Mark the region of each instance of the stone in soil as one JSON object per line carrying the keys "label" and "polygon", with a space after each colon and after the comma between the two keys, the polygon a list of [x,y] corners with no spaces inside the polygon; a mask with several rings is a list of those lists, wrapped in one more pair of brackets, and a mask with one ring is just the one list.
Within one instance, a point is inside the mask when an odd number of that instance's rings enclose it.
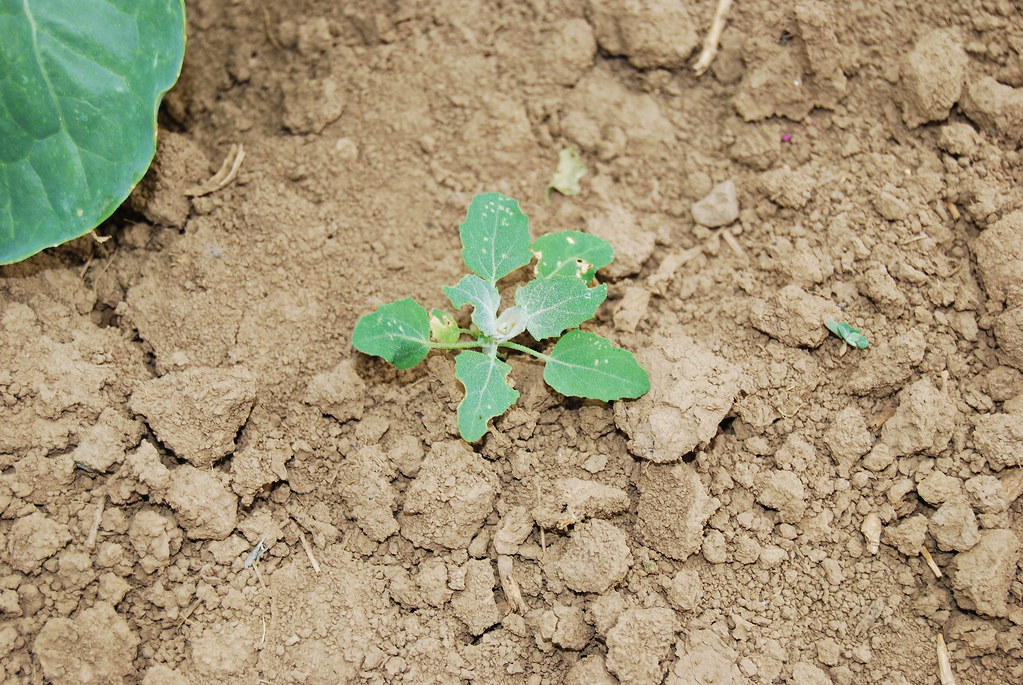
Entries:
{"label": "stone in soil", "polygon": [[739,207],[735,183],[730,179],[715,186],[708,195],[694,204],[692,210],[694,220],[700,225],[711,228],[726,226],[734,222],[739,217]]}

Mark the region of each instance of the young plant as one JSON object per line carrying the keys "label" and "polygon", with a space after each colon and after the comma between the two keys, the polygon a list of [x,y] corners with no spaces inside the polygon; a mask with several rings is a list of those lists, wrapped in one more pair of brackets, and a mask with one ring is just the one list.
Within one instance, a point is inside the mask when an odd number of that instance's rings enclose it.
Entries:
{"label": "young plant", "polygon": [[841,339],[850,346],[860,349],[864,349],[868,347],[869,341],[867,337],[863,335],[861,330],[845,322],[837,322],[829,319],[824,321],[826,328]]}
{"label": "young plant", "polygon": [[[506,381],[511,367],[500,358],[507,349],[527,354],[545,362],[543,377],[547,384],[562,394],[606,401],[638,397],[649,391],[649,376],[630,352],[613,346],[610,340],[576,328],[592,317],[606,297],[606,285],[589,286],[597,270],[613,261],[613,248],[606,241],[589,234],[571,231],[545,235],[530,243],[528,220],[514,199],[495,192],[475,196],[460,227],[463,260],[472,273],[443,290],[456,310],[468,304],[473,307],[471,329],[460,328],[451,314],[436,309],[430,314],[410,297],[385,305],[358,320],[352,339],[353,345],[363,353],[379,356],[403,370],[421,363],[432,349],[461,350],[455,358],[455,376],[464,386],[465,396],[458,406],[458,426],[462,438],[471,442],[483,437],[489,420],[504,413],[520,396]],[[535,259],[534,279],[515,290],[514,305],[499,313],[501,298],[496,285],[498,280]],[[560,337],[547,354],[512,340],[526,330],[538,341]]]}

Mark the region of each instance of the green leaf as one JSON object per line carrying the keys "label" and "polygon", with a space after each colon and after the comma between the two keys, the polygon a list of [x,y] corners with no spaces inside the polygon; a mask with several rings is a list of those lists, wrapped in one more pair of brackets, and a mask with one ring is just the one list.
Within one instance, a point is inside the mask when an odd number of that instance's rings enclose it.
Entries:
{"label": "green leaf", "polygon": [[522,309],[526,322],[526,328],[536,340],[559,335],[568,328],[573,328],[594,316],[596,310],[606,297],[607,289],[605,284],[594,288],[588,288],[585,282],[572,276],[553,276],[549,278],[534,280],[518,289],[515,296],[516,305]]}
{"label": "green leaf", "polygon": [[430,331],[431,339],[439,343],[446,344],[451,344],[457,342],[461,334],[456,320],[450,313],[437,309],[433,309],[429,315]]}
{"label": "green leaf", "polygon": [[571,276],[580,278],[587,283],[591,281],[598,269],[611,263],[614,258],[614,250],[610,243],[594,235],[577,231],[564,231],[541,236],[531,244],[531,248],[538,261],[535,268],[535,278],[544,278],[555,276]]}
{"label": "green leaf", "polygon": [[443,290],[455,308],[459,309],[466,304],[471,304],[474,308],[471,318],[483,334],[492,337],[496,334],[497,316],[497,310],[500,305],[500,295],[495,286],[479,277],[471,274],[463,277],[459,283],[454,286],[444,286]]}
{"label": "green leaf", "polygon": [[465,264],[476,274],[492,283],[516,269],[528,264],[532,257],[529,245],[528,218],[522,213],[516,200],[499,193],[487,193],[474,196],[464,221],[460,226],[460,235],[463,248],[462,253]]}
{"label": "green leaf", "polygon": [[464,440],[471,442],[476,441],[486,433],[488,420],[502,414],[518,399],[520,393],[508,385],[506,378],[511,370],[510,366],[492,356],[472,350],[464,350],[456,357],[455,372],[456,377],[464,386],[466,395],[457,408],[459,432]]}
{"label": "green leaf", "polygon": [[861,330],[845,322],[838,322],[831,320],[825,320],[824,323],[827,328],[846,343],[853,347],[864,349],[869,346],[869,341],[867,337],[863,335]]}
{"label": "green leaf", "polygon": [[573,330],[560,339],[551,352],[545,366],[544,379],[555,390],[565,395],[591,398],[605,401],[640,397],[650,389],[649,374],[639,364],[631,353],[623,349],[614,347],[610,341],[592,333]]}
{"label": "green leaf", "polygon": [[408,298],[384,305],[371,314],[365,315],[358,321],[352,336],[352,343],[355,348],[364,353],[381,357],[390,362],[399,369],[411,368],[425,359],[430,349],[430,321],[426,310],[412,299]]}
{"label": "green leaf", "polygon": [[559,151],[559,158],[556,170],[546,191],[546,196],[549,205],[550,190],[556,190],[563,195],[570,196],[578,195],[581,191],[580,180],[587,172],[587,168],[580,158],[578,147],[573,146]]}
{"label": "green leaf", "polygon": [[144,175],[155,153],[157,109],[163,95],[178,78],[184,50],[184,8],[181,0],[0,0],[0,149],[0,264],[14,262],[88,232],[112,213]]}

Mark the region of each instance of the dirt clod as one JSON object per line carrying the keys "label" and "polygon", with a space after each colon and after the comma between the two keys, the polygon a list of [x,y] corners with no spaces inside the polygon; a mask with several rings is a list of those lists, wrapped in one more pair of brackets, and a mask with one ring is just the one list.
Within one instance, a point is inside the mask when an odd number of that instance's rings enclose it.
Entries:
{"label": "dirt clod", "polygon": [[144,416],[158,437],[181,458],[201,469],[207,468],[233,450],[238,430],[248,417],[255,399],[255,381],[245,370],[197,368],[169,374],[142,384],[131,396],[131,409]]}
{"label": "dirt clod", "polygon": [[730,409],[739,386],[740,373],[734,366],[690,339],[681,336],[669,339],[658,338],[652,346],[638,353],[637,357],[653,377],[663,379],[648,394],[634,402],[615,404],[615,423],[630,437],[629,450],[637,456],[659,463],[678,461],[687,453],[714,435],[720,422]]}
{"label": "dirt clod", "polygon": [[405,506],[399,520],[402,535],[416,545],[430,549],[455,549],[467,546],[493,509],[495,499],[497,480],[489,465],[460,442],[435,443],[428,453],[418,474],[406,493]]}
{"label": "dirt clod", "polygon": [[564,582],[569,588],[577,592],[603,593],[621,581],[633,563],[633,557],[626,542],[626,534],[615,525],[599,519],[595,519],[576,526],[571,532],[566,542],[548,565],[548,571]]}
{"label": "dirt clod", "polygon": [[930,32],[918,41],[907,55],[902,65],[900,93],[903,119],[911,129],[924,123],[945,120],[951,108],[959,99],[963,86],[968,57],[955,37],[951,32],[938,30]]}
{"label": "dirt clod", "polygon": [[621,615],[607,636],[608,649],[607,667],[622,682],[636,683],[640,685],[653,685],[662,681],[666,668],[662,663],[674,641],[674,637],[677,627],[675,616],[670,610],[662,608],[628,610]]}
{"label": "dirt clod", "polygon": [[956,555],[950,569],[956,602],[961,608],[992,616],[1007,616],[1010,610],[1008,602],[1010,585],[1015,574],[1016,564],[1020,556],[1021,544],[1015,532],[1008,530],[989,530],[981,533],[979,542],[970,550]]}
{"label": "dirt clod", "polygon": [[140,639],[123,617],[116,612],[112,606],[104,602],[99,602],[72,619],[56,617],[48,620],[39,632],[31,647],[47,679],[57,685],[97,685],[120,682],[134,672],[133,662]]}

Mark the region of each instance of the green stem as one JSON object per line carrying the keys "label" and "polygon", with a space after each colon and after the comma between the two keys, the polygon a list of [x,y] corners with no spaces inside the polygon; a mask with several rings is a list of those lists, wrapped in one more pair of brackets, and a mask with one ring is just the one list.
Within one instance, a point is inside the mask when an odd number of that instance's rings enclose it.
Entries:
{"label": "green stem", "polygon": [[499,346],[506,347],[528,354],[542,360],[542,361],[547,362],[552,358],[548,355],[544,354],[520,344],[507,341],[505,342],[499,343]]}
{"label": "green stem", "polygon": [[431,341],[427,344],[434,349],[465,349],[482,347],[482,343],[476,339],[472,341],[449,343],[442,343]]}

